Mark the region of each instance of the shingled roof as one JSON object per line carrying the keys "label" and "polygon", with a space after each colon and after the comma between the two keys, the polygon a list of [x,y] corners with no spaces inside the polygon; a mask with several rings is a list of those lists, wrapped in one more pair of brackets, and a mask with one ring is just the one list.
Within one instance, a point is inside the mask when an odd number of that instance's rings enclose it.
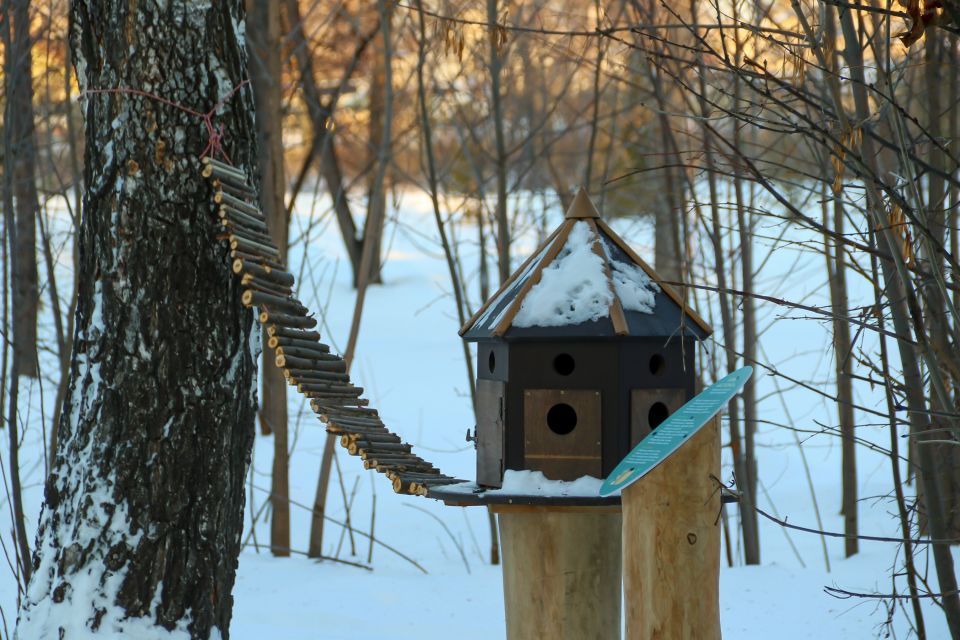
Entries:
{"label": "shingled roof", "polygon": [[496,338],[574,338],[691,336],[702,340],[712,333],[712,328],[683,302],[682,298],[602,220],[586,192],[581,188],[566,214],[564,221],[459,331],[468,342]]}

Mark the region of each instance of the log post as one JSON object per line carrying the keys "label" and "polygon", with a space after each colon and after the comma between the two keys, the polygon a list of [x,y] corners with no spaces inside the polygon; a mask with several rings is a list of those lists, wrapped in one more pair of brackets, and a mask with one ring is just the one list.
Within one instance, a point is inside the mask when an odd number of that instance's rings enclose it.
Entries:
{"label": "log post", "polygon": [[620,545],[621,513],[608,507],[498,507],[503,565],[504,597],[508,640],[534,640],[542,638],[580,640],[611,640],[621,638],[621,549]]}
{"label": "log post", "polygon": [[622,492],[623,522],[624,604],[626,620],[626,639],[631,640],[650,640],[656,638],[670,638],[676,640],[720,640],[719,608],[720,527],[717,516],[720,510],[720,494],[711,474],[719,478],[720,456],[719,417],[716,417],[664,462]]}

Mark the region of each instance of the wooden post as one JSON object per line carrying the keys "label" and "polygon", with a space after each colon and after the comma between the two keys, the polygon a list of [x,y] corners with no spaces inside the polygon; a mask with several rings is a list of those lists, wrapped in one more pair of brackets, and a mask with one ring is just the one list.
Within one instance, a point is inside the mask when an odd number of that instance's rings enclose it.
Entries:
{"label": "wooden post", "polygon": [[631,640],[650,640],[656,638],[670,638],[676,640],[720,640],[719,608],[720,526],[717,518],[720,511],[720,494],[710,474],[719,477],[720,457],[719,418],[714,418],[662,464],[622,492],[623,522],[624,602],[626,620],[626,639]]}
{"label": "wooden post", "polygon": [[560,508],[536,507],[500,507],[499,512],[507,634],[508,640],[537,640],[542,638],[580,640],[611,640],[621,638],[621,549],[620,545],[621,515],[619,511],[605,507]]}

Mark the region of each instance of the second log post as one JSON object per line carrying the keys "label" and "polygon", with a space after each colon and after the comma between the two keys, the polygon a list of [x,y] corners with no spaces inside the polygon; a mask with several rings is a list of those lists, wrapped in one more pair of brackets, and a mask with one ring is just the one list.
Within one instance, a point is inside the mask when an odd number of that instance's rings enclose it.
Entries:
{"label": "second log post", "polygon": [[719,418],[717,416],[664,462],[623,491],[623,567],[626,638],[630,640],[650,640],[661,638],[676,640],[719,640],[721,636],[719,610],[720,527],[718,517],[722,500],[716,482],[711,476],[719,477],[720,457]]}

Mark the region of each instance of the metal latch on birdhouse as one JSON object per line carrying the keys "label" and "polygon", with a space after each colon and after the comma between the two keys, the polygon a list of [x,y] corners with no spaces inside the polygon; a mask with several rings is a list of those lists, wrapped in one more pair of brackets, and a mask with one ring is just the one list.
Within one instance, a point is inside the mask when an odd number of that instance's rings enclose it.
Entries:
{"label": "metal latch on birdhouse", "polygon": [[465,441],[474,443],[474,447],[476,450],[478,441],[476,429],[475,427],[471,432],[471,429],[467,427]]}

